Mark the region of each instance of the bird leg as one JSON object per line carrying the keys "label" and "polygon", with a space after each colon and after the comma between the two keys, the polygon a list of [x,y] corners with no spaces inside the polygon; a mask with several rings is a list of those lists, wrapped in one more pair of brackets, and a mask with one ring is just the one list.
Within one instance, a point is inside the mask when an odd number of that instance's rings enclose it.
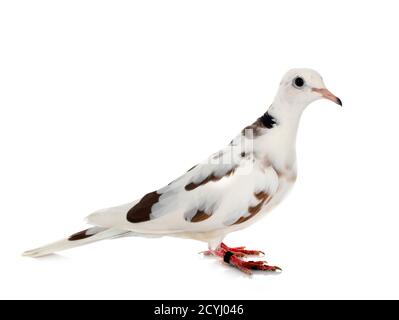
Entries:
{"label": "bird leg", "polygon": [[237,268],[243,272],[247,274],[252,274],[252,270],[275,271],[279,271],[282,269],[276,266],[271,266],[267,265],[267,261],[248,261],[241,258],[248,256],[257,256],[264,255],[263,251],[251,250],[246,250],[245,247],[229,247],[222,242],[215,250],[212,249],[202,252],[205,255],[211,255],[216,256],[222,258],[224,262],[233,266]]}

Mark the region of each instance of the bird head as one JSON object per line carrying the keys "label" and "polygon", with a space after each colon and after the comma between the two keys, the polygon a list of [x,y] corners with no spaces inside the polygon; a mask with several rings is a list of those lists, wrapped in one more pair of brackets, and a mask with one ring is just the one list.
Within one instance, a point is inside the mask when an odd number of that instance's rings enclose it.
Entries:
{"label": "bird head", "polygon": [[275,100],[285,104],[298,106],[298,108],[304,108],[314,101],[324,98],[332,101],[341,106],[342,106],[341,100],[329,91],[326,87],[319,73],[311,69],[301,69],[292,69],[285,74],[282,80]]}

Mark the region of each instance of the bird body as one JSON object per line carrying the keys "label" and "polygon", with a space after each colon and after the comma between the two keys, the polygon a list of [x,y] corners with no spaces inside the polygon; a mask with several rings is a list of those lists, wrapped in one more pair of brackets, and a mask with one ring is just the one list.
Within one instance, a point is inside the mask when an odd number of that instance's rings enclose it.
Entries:
{"label": "bird body", "polygon": [[95,226],[54,244],[29,251],[24,254],[37,257],[75,246],[112,237],[129,235],[156,236],[172,236],[200,240],[208,243],[209,253],[218,256],[223,256],[226,262],[234,261],[234,265],[246,272],[250,269],[270,270],[268,265],[242,265],[238,257],[249,250],[229,248],[222,243],[223,238],[230,233],[245,228],[258,221],[279,204],[293,186],[297,176],[296,153],[296,137],[301,114],[309,103],[322,97],[329,99],[341,105],[341,101],[327,90],[319,74],[311,69],[292,69],[284,76],[275,99],[267,112],[252,124],[246,127],[224,148],[190,169],[184,174],[161,189],[148,193],[139,200],[119,206],[100,210],[88,216],[88,223]]}
{"label": "bird body", "polygon": [[[182,236],[217,244],[229,233],[242,229],[255,222],[280,202],[296,180],[296,160],[295,151],[292,147],[294,140],[291,134],[282,128],[274,131],[269,128],[261,127],[257,137],[253,137],[253,131],[258,130],[248,126],[227,147],[214,154],[177,179],[167,186],[156,191],[160,197],[147,204],[152,205],[151,212],[145,221],[133,223],[126,218],[127,213],[138,204],[140,200],[117,207],[100,210],[87,217],[90,224],[111,228],[116,226],[121,229],[140,234]],[[264,146],[269,146],[266,153]],[[210,176],[216,177],[213,182]]]}

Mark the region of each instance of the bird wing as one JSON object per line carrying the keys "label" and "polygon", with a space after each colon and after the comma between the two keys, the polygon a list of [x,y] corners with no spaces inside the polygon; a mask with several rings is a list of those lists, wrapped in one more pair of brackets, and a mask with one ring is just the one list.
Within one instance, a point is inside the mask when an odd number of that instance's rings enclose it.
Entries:
{"label": "bird wing", "polygon": [[272,166],[256,158],[247,140],[252,139],[240,134],[229,146],[214,154],[163,188],[147,194],[139,200],[116,207],[104,209],[94,213],[87,218],[89,223],[105,227],[110,227],[142,233],[155,234],[173,234],[183,232],[208,232],[243,223],[258,213],[264,204],[270,201],[278,187],[278,175]]}

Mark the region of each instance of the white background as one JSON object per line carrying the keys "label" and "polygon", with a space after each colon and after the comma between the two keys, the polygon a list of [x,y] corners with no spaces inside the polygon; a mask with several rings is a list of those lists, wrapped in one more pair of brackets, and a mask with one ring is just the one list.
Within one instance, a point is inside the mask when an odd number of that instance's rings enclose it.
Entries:
{"label": "white background", "polygon": [[[399,254],[398,158],[399,80],[397,33],[399,29],[396,1],[279,1],[272,4],[265,1],[2,1],[0,5],[0,205],[1,229],[0,298],[187,298],[264,299],[289,298],[399,298]],[[284,267],[282,274],[247,277],[211,258],[202,258],[198,253],[207,246],[197,241],[166,238],[156,239],[129,238],[103,242],[64,252],[60,255],[37,260],[20,257],[21,252],[68,235],[85,227],[83,218],[94,210],[133,200],[164,185],[213,152],[224,146],[245,126],[262,114],[271,102],[283,73],[293,67],[312,67],[320,72],[330,90],[342,99],[345,107],[341,108],[328,101],[318,101],[306,110],[301,122],[297,145],[299,176],[293,192],[271,215],[249,229],[230,235],[225,242],[266,251],[268,262]]]}

